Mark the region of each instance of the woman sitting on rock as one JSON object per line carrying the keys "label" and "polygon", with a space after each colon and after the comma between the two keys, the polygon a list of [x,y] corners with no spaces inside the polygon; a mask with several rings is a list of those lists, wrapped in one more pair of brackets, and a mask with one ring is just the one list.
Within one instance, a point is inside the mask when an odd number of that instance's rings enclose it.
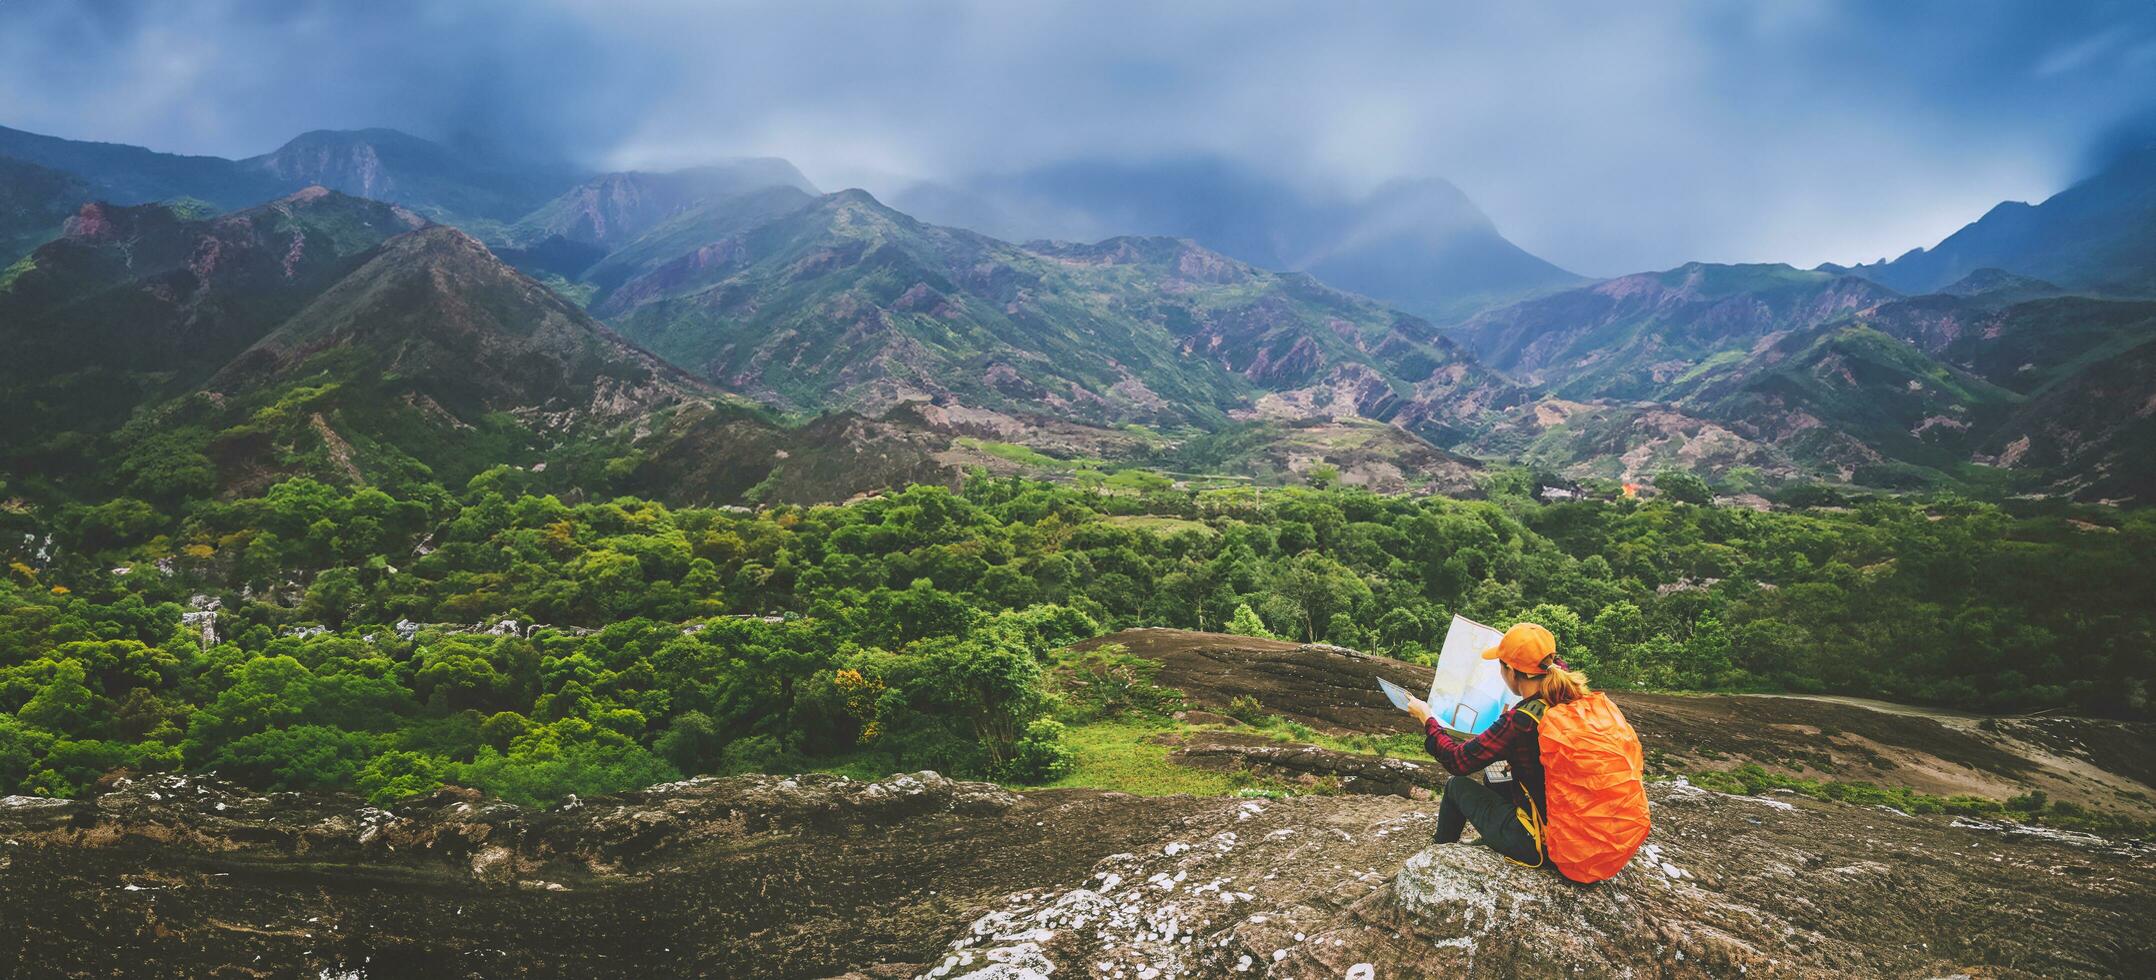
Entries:
{"label": "woman sitting on rock", "polygon": [[[1409,710],[1426,732],[1425,750],[1453,775],[1444,788],[1434,839],[1439,844],[1458,842],[1466,825],[1472,823],[1487,846],[1511,860],[1531,866],[1542,865],[1546,853],[1543,830],[1548,804],[1538,728],[1548,707],[1576,701],[1588,694],[1586,675],[1570,670],[1555,654],[1555,639],[1547,629],[1534,623],[1518,623],[1505,633],[1500,644],[1482,653],[1482,659],[1498,659],[1506,686],[1522,699],[1479,736],[1464,742],[1455,740],[1444,731],[1423,700],[1411,700]],[[1490,779],[1494,786],[1466,777],[1500,762],[1506,763],[1510,779]]]}

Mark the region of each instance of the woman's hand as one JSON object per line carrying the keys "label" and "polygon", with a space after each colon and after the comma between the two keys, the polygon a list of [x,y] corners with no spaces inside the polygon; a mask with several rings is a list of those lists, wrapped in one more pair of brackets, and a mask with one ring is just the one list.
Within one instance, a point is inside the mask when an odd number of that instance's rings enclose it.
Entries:
{"label": "woman's hand", "polygon": [[1431,716],[1431,711],[1427,703],[1420,699],[1409,698],[1408,711],[1415,719],[1419,725],[1425,724]]}

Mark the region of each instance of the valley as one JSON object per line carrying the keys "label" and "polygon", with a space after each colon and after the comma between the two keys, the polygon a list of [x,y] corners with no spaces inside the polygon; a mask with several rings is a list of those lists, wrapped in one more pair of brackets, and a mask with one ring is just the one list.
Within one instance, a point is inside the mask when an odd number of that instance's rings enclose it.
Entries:
{"label": "valley", "polygon": [[[2156,816],[2156,508],[2156,156],[2126,152],[2039,204],[2004,203],[1934,246],[1866,265],[1699,262],[1589,279],[1516,245],[1462,188],[1436,176],[1318,186],[1207,154],[1057,162],[825,187],[779,156],[725,157],[648,132],[651,148],[581,162],[445,125],[440,141],[386,128],[311,130],[256,155],[206,157],[0,130],[0,685],[0,948],[55,975],[968,977],[1845,976],[2111,977],[2146,962]],[[1623,873],[1591,889],[1429,837],[1447,777],[1375,680],[1426,690],[1453,617],[1536,624],[1638,732],[1654,834]]]}

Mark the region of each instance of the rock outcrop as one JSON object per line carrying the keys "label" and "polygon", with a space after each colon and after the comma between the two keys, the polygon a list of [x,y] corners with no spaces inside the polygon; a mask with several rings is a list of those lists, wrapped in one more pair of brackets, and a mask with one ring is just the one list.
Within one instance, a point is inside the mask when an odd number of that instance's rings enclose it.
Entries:
{"label": "rock outcrop", "polygon": [[0,799],[0,946],[51,976],[181,975],[356,976],[1122,977],[1886,976],[2087,977],[2133,975],[2156,951],[2142,914],[2156,887],[2147,844],[1791,798],[1732,797],[1673,781],[1650,786],[1657,830],[1630,869],[1594,888],[1510,864],[1474,844],[1428,846],[1435,806],[1391,796],[1306,796],[1287,799],[1149,798],[1076,789],[1020,793],[918,772],[870,782],[825,775],[703,778],[532,810],[452,788],[386,811],[337,794],[251,794],[209,778],[171,775],[113,782],[87,800]]}
{"label": "rock outcrop", "polygon": [[80,801],[11,797],[0,801],[0,948],[53,976],[669,976],[820,977],[875,963],[902,973],[934,952],[949,924],[965,921],[979,904],[1042,880],[1075,876],[1108,854],[1127,849],[1202,804],[1083,791],[1033,795],[918,772],[870,782],[825,775],[701,778],[541,809],[514,806],[455,787],[384,811],[342,794],[252,793],[208,777],[170,775],[116,780]]}
{"label": "rock outcrop", "polygon": [[1547,870],[1522,868],[1474,844],[1427,846],[1431,813],[1401,809],[1384,817],[1310,799],[1226,804],[1216,822],[1167,833],[1152,847],[1110,856],[1079,881],[1011,896],[956,936],[929,975],[983,980],[1072,975],[1145,980],[1178,976],[1224,977],[1929,976],[2047,977],[2128,975],[2156,948],[2136,917],[2156,881],[2145,845],[1986,830],[1877,810],[1799,800],[1729,796],[1672,781],[1651,786],[1657,832],[1629,868],[1596,887],[1578,886]]}

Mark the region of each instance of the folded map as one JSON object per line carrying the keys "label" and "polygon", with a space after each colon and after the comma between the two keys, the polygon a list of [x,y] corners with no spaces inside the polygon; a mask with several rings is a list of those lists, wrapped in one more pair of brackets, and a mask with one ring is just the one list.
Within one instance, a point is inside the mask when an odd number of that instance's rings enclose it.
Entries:
{"label": "folded map", "polygon": [[1491,726],[1504,711],[1519,700],[1505,686],[1496,661],[1480,659],[1483,651],[1497,645],[1503,636],[1500,631],[1457,615],[1453,619],[1442,647],[1427,702],[1442,727],[1458,736],[1474,736]]}
{"label": "folded map", "polygon": [[1381,688],[1394,707],[1404,711],[1409,709],[1411,695],[1404,689],[1380,676],[1378,682]]}

